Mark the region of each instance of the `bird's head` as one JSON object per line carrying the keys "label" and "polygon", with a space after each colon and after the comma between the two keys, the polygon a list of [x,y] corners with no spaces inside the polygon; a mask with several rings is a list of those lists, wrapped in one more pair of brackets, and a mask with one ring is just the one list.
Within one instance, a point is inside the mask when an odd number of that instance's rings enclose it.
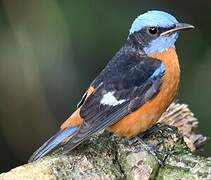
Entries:
{"label": "bird's head", "polygon": [[177,40],[179,31],[187,29],[191,29],[195,27],[191,25],[184,23],[179,23],[175,17],[165,12],[161,11],[153,10],[154,11],[149,11],[137,17],[132,24],[131,28],[129,32],[128,40],[135,44],[134,45],[139,47],[145,54],[149,54],[158,53],[162,52],[169,48],[174,48],[176,40]]}

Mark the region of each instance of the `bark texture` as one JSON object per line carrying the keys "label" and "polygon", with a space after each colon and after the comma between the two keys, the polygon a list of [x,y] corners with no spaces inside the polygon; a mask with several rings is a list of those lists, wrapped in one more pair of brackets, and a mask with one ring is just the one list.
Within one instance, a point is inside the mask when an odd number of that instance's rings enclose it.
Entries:
{"label": "bark texture", "polygon": [[46,157],[41,160],[15,168],[8,172],[0,174],[0,180],[14,180],[19,179],[23,180],[27,179],[53,179],[97,179],[128,179],[134,180],[139,179],[143,180],[154,179],[170,180],[205,179],[211,179],[211,158],[205,158],[193,154],[207,139],[205,136],[194,134],[194,130],[197,126],[198,122],[186,105],[173,103],[163,115],[158,124],[146,132],[142,138],[146,144],[150,144],[151,149],[157,149],[157,156],[164,164],[160,165],[157,158],[146,150],[144,145],[140,141],[134,140],[132,142],[115,136],[105,131],[94,136],[75,149],[68,155],[61,155],[62,150],[61,149],[53,155]]}

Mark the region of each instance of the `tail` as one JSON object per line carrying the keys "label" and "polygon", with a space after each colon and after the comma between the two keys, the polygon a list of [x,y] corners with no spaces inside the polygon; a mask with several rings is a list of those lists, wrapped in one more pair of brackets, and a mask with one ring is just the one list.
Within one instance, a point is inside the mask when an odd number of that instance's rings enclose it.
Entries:
{"label": "tail", "polygon": [[64,143],[72,137],[78,131],[79,127],[70,127],[59,131],[58,133],[53,136],[47,141],[38,149],[35,151],[29,159],[28,162],[31,162],[39,159],[55,150],[58,147]]}

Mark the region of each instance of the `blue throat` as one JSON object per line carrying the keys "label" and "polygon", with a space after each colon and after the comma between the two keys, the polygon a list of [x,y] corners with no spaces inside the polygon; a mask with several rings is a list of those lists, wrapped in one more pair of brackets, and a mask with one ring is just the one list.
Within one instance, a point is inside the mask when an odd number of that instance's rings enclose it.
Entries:
{"label": "blue throat", "polygon": [[148,45],[144,48],[143,49],[143,50],[145,53],[146,54],[160,53],[164,51],[169,48],[175,48],[175,43],[178,37],[178,33],[175,33],[169,36],[162,36],[150,42],[149,45]]}

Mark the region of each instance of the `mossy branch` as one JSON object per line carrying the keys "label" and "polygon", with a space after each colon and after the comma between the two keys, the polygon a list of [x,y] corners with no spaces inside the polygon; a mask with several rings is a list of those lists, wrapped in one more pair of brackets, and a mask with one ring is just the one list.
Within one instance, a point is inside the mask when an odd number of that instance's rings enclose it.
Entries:
{"label": "mossy branch", "polygon": [[[128,140],[117,137],[107,132],[102,132],[94,136],[75,149],[68,155],[61,155],[60,153],[47,157],[35,162],[18,167],[6,173],[0,174],[0,179],[8,180],[22,179],[20,180],[29,179],[101,179],[140,179],[144,180],[151,179],[166,179],[170,180],[191,179],[211,179],[211,159],[197,156],[192,154],[208,139],[205,136],[194,134],[194,130],[197,126],[198,122],[186,105],[173,103],[163,115],[160,119],[159,124],[144,134],[144,141],[152,145],[158,149],[160,153],[160,158],[164,160],[164,165],[160,166],[155,157],[143,149],[139,142],[134,143],[131,145]],[[171,126],[176,126],[176,128]]]}

